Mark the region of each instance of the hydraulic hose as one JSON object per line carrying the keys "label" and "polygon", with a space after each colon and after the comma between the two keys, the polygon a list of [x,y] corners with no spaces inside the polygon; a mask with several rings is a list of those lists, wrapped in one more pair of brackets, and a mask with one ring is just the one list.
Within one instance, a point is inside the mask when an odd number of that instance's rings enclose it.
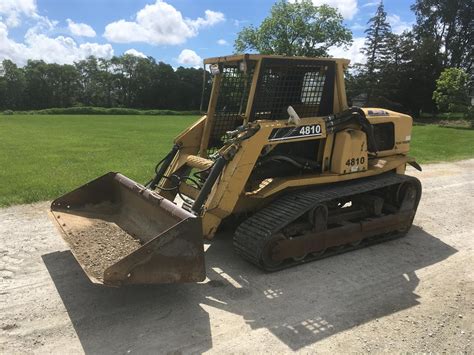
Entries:
{"label": "hydraulic hose", "polygon": [[345,128],[348,124],[355,123],[359,124],[361,127],[363,132],[365,132],[367,136],[367,141],[368,151],[375,153],[378,151],[374,133],[373,127],[367,118],[364,112],[361,108],[357,107],[352,107],[340,113],[335,115],[329,116],[326,119],[326,128],[328,132],[335,133]]}
{"label": "hydraulic hose", "polygon": [[170,152],[156,165],[155,170],[156,174],[154,178],[145,186],[153,191],[163,177],[166,171],[169,167],[174,158],[179,150],[179,146],[175,144]]}
{"label": "hydraulic hose", "polygon": [[200,213],[204,204],[207,199],[209,194],[217,179],[226,165],[227,161],[224,157],[220,156],[215,162],[212,167],[210,172],[199,194],[193,204],[191,208],[195,213]]}

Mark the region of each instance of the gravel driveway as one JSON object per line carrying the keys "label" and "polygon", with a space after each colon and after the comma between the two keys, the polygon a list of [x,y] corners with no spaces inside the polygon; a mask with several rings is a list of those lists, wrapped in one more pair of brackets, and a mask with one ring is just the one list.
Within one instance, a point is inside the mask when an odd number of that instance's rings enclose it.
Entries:
{"label": "gravel driveway", "polygon": [[207,249],[206,258],[209,280],[203,283],[132,287],[116,289],[95,286],[88,281],[46,215],[47,203],[9,207],[0,210],[0,353],[85,353],[102,354],[182,352],[187,353],[259,352],[284,353],[295,351],[341,352],[473,352],[472,341],[474,318],[474,238],[474,159],[452,163],[425,165],[422,174],[410,168],[409,173],[422,179],[424,192],[414,226],[407,237],[276,273],[265,274],[239,258],[233,253],[230,235],[222,235]]}

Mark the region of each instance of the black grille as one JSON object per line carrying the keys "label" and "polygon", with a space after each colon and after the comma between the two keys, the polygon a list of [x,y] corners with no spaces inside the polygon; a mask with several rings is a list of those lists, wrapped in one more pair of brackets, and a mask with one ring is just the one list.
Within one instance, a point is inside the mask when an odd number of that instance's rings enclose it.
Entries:
{"label": "black grille", "polygon": [[310,117],[327,115],[332,113],[333,109],[334,85],[335,67],[333,62],[284,59],[263,59],[254,103],[250,120],[269,119],[288,119],[287,107],[292,106],[300,117]]}
{"label": "black grille", "polygon": [[377,148],[380,151],[390,150],[394,148],[395,143],[394,124],[391,122],[384,123],[374,124],[372,126],[374,130],[374,135]]}
{"label": "black grille", "polygon": [[226,139],[224,134],[228,131],[233,130],[243,124],[243,114],[245,114],[248,98],[254,70],[254,62],[247,61],[247,72],[242,71],[237,65],[226,64],[222,69],[222,76],[219,95],[216,107],[214,123],[211,132],[210,141],[208,147],[211,152],[222,147]]}

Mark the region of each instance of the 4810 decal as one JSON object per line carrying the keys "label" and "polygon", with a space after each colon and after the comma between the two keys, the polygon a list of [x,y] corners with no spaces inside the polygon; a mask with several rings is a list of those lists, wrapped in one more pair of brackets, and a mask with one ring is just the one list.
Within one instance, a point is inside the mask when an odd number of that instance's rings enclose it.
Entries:
{"label": "4810 decal", "polygon": [[366,163],[365,162],[365,157],[361,157],[359,158],[355,158],[349,159],[347,160],[345,165],[349,166],[349,167],[358,165]]}
{"label": "4810 decal", "polygon": [[272,141],[286,140],[300,138],[305,137],[318,136],[322,135],[322,128],[320,124],[313,124],[309,125],[306,125],[298,127],[290,127],[278,128],[274,129],[270,135],[269,140]]}
{"label": "4810 decal", "polygon": [[318,124],[314,125],[312,125],[302,126],[299,132],[299,134],[303,136],[306,135],[317,135],[321,134],[321,126]]}

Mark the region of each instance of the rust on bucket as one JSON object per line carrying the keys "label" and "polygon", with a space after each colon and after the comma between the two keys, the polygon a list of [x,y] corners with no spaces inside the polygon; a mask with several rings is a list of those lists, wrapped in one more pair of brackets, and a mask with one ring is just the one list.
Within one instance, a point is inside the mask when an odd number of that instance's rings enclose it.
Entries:
{"label": "rust on bucket", "polygon": [[120,174],[111,172],[53,201],[50,213],[71,251],[87,275],[93,282],[113,286],[128,284],[151,283],[192,282],[201,281],[205,278],[204,258],[201,219],[197,217],[152,191]]}

